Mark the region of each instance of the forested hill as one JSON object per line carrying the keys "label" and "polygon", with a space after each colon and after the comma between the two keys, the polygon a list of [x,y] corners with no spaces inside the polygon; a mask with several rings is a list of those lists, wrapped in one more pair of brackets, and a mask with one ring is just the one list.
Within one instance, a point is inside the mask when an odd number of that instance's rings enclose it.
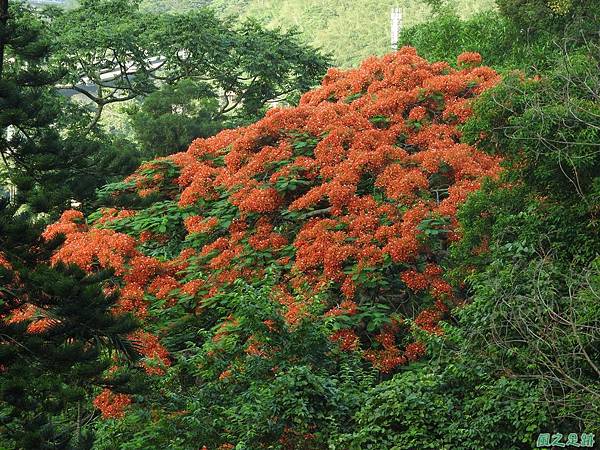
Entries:
{"label": "forested hill", "polygon": [[[182,1],[164,0],[152,2],[146,0],[147,8],[167,10],[181,10],[202,4],[210,6],[224,16],[235,17],[253,17],[269,27],[298,28],[307,42],[332,54],[336,65],[346,67],[355,66],[369,55],[382,55],[389,51],[390,41],[390,8],[397,5],[402,7],[404,29],[428,21],[432,15],[431,1],[417,0],[224,0]],[[494,7],[494,0],[458,0],[453,3],[458,16],[465,18]]]}

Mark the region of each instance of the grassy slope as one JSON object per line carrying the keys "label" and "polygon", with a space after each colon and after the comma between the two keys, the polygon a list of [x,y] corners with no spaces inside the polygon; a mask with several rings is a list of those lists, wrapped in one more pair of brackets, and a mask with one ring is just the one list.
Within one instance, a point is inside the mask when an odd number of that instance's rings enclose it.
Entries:
{"label": "grassy slope", "polygon": [[[255,18],[270,27],[280,27],[285,28],[298,27],[308,42],[332,54],[336,64],[345,67],[358,65],[366,56],[384,54],[389,50],[390,34],[390,7],[397,5],[403,7],[404,23],[405,28],[428,20],[431,16],[431,8],[421,0],[213,0],[212,5],[220,14]],[[494,7],[494,0],[455,0],[456,10],[460,16],[465,17]]]}

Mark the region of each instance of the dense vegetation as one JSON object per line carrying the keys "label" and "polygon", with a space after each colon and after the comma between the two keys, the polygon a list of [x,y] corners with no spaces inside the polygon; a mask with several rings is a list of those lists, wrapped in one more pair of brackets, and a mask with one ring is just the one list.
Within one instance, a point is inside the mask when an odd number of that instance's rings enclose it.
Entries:
{"label": "dense vegetation", "polygon": [[[390,30],[389,19],[391,6],[398,6],[402,8],[404,29],[429,21],[433,13],[451,6],[463,18],[492,9],[494,5],[494,0],[458,0],[447,6],[444,1],[432,0],[274,0],[207,0],[203,2],[232,22],[250,16],[269,28],[298,29],[306,41],[332,55],[337,66],[347,67],[356,66],[364,59],[373,55],[383,55],[390,50]],[[172,1],[164,0],[160,2],[145,2],[144,6],[150,9],[175,10],[184,10],[196,7],[192,1]]]}
{"label": "dense vegetation", "polygon": [[[12,170],[2,176],[17,187],[19,204],[25,204],[35,212],[55,213],[64,210],[74,201],[87,205],[95,197],[95,189],[132,171],[142,160],[182,150],[196,137],[207,136],[225,127],[251,122],[262,116],[269,102],[291,102],[321,78],[327,67],[327,60],[299,42],[295,33],[269,32],[250,20],[235,27],[227,25],[208,10],[196,10],[183,14],[156,14],[140,11],[138,2],[126,0],[84,1],[79,8],[64,11],[50,10],[42,12],[12,2],[7,13],[12,19],[6,23],[4,48],[2,128],[8,131],[2,138],[0,153]],[[102,119],[107,108],[127,104],[133,134],[109,133]],[[57,91],[66,94],[77,94],[80,101],[73,102]],[[156,56],[167,55],[158,63]],[[190,121],[203,123],[194,127]]]}
{"label": "dense vegetation", "polygon": [[[113,315],[118,293],[105,288],[112,275],[109,271],[88,276],[76,267],[49,266],[49,258],[59,242],[41,242],[40,231],[73,204],[87,212],[96,208],[96,189],[133,171],[142,160],[183,148],[195,137],[206,136],[226,126],[253,121],[264,113],[268,101],[292,101],[321,77],[327,66],[326,59],[298,41],[294,34],[271,32],[250,21],[235,27],[227,26],[209,11],[191,11],[185,14],[159,15],[140,11],[136,2],[115,0],[98,2],[82,2],[79,8],[64,10],[36,10],[18,2],[0,2],[0,218],[0,314],[2,318],[0,347],[2,448],[86,448],[93,441],[92,424],[99,415],[90,400],[97,396],[94,389],[116,387],[131,393],[140,391],[139,370],[108,376],[114,359],[132,365],[141,358],[139,341],[147,339],[132,314]],[[115,133],[105,127],[104,115],[111,105],[129,103],[133,133]],[[158,68],[153,56],[168,55]],[[175,133],[163,133],[170,126],[178,125]],[[275,55],[278,64],[264,64]],[[66,97],[77,92],[84,100]],[[104,403],[124,398],[108,396]],[[12,199],[5,187],[17,193]],[[202,119],[203,127],[191,124]],[[244,107],[231,108],[239,101]],[[198,27],[204,32],[198,40]]]}
{"label": "dense vegetation", "polygon": [[[433,2],[417,0],[341,0],[324,2],[319,0],[292,0],[244,1],[214,0],[210,5],[223,15],[238,14],[255,18],[270,27],[281,27],[285,29],[297,27],[308,42],[332,54],[337,65],[348,67],[357,65],[368,56],[386,54],[390,48],[390,10],[392,6],[402,6],[403,28],[408,28],[428,21],[438,6]],[[493,0],[457,0],[455,9],[461,12],[465,17],[493,7]]]}
{"label": "dense vegetation", "polygon": [[[175,362],[160,353],[161,370],[175,363],[174,371],[197,360],[203,375],[186,374],[160,416],[194,415],[198,406],[214,425],[208,432],[186,427],[176,435],[214,447],[232,441],[255,447],[313,432],[317,446],[326,444],[327,422],[313,422],[315,413],[296,417],[289,410],[270,418],[270,427],[251,437],[243,434],[252,421],[244,421],[236,431],[228,429],[231,418],[220,412],[226,397],[235,401],[237,391],[248,393],[248,374],[265,382],[289,376],[302,368],[310,374],[311,364],[296,364],[296,354],[278,350],[297,329],[324,321],[320,345],[303,351],[304,356],[328,364],[341,364],[343,360],[311,353],[340,346],[341,350],[358,354],[384,375],[425,354],[421,333],[440,334],[439,322],[450,313],[457,299],[450,285],[443,280],[444,254],[456,231],[455,210],[485,177],[496,177],[499,161],[457,141],[456,125],[467,119],[472,97],[499,82],[495,71],[480,65],[478,54],[465,54],[458,59],[463,68],[456,71],[446,64],[429,64],[408,48],[381,60],[369,59],[359,69],[345,73],[331,68],[321,88],[305,94],[296,108],[271,109],[265,118],[245,128],[224,131],[210,138],[195,140],[187,151],[145,164],[124,182],[110,185],[101,192],[108,205],[128,205],[120,208],[103,208],[86,221],[75,211],[68,211],[43,234],[46,239],[65,233],[66,241],[53,257],[53,261],[76,265],[89,271],[112,269],[117,276],[113,282],[122,292],[117,308],[137,314],[146,328],[162,336],[170,355],[183,355]],[[199,399],[223,385],[232,389],[210,414]],[[272,307],[254,306],[252,315],[243,289],[259,289],[258,301],[275,303]],[[112,410],[104,414],[108,417],[123,413]],[[146,448],[159,443],[141,440]],[[230,293],[236,283],[242,291]]]}
{"label": "dense vegetation", "polygon": [[[428,1],[428,20],[403,31],[402,42],[414,45],[380,58],[370,57],[353,70],[329,69],[320,86],[303,94],[324,67],[325,59],[298,41],[298,35],[265,30],[254,21],[233,28],[191,2],[133,3],[115,0],[82,3],[81,9],[43,14],[16,5],[1,23],[4,70],[0,70],[2,153],[21,197],[0,209],[0,448],[195,449],[526,449],[577,444],[591,448],[600,425],[600,75],[599,1],[497,0],[495,10],[460,18],[450,2]],[[385,54],[386,36],[369,39],[376,26],[348,27],[365,39],[329,41],[338,61],[354,62],[359,44]],[[335,2],[339,15],[324,11],[323,2],[302,2],[303,37],[328,21],[357,14],[356,2]],[[56,87],[74,89],[85,76],[100,86],[83,106],[56,95]],[[115,80],[104,84],[99,68],[130,59],[145,67],[132,79],[117,63]],[[255,16],[255,1],[205,2],[218,10]],[[292,1],[268,3],[262,21],[286,25],[278,5],[301,8]],[[112,103],[127,105],[117,117],[116,138],[105,132]],[[130,167],[111,163],[126,154],[130,164],[155,155],[123,180]],[[148,64],[147,55],[171,55],[158,70]],[[285,97],[284,105],[266,110],[267,102]],[[87,62],[80,65],[72,58],[81,47]],[[56,216],[74,199],[82,205]],[[95,165],[94,178],[86,174],[82,163]],[[91,187],[76,191],[74,181]],[[107,25],[92,27],[102,16]]]}

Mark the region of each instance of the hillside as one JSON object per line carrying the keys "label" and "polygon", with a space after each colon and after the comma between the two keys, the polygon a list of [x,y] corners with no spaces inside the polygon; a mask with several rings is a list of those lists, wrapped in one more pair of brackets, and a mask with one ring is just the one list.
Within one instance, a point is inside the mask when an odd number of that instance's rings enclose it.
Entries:
{"label": "hillside", "polygon": [[[144,2],[148,9],[161,10],[182,11],[197,5],[208,5],[226,17],[254,18],[269,28],[279,27],[286,29],[297,27],[301,32],[306,42],[333,55],[334,65],[344,67],[357,66],[362,60],[371,55],[382,55],[388,52],[390,44],[390,7],[399,5],[403,11],[404,29],[428,21],[432,16],[432,8],[424,0],[240,0],[184,1],[162,0],[158,2]],[[465,18],[494,7],[494,0],[456,0],[451,3],[460,17]]]}

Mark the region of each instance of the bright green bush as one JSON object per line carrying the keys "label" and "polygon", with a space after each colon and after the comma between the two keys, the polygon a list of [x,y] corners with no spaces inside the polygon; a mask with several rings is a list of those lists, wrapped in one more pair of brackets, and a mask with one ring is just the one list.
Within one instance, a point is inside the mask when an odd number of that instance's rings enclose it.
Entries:
{"label": "bright green bush", "polygon": [[[215,299],[213,307],[235,315],[237,320],[226,326],[216,325],[210,328],[211,318],[204,317],[201,323],[175,323],[167,345],[176,349],[177,362],[164,378],[155,381],[155,394],[144,400],[154,408],[149,415],[143,401],[138,408],[132,409],[122,421],[108,421],[100,426],[97,445],[99,449],[112,449],[117,441],[122,449],[143,449],[152,448],[189,449],[194,442],[200,447],[216,448],[223,443],[235,442],[240,449],[277,448],[326,448],[329,433],[342,429],[362,403],[362,396],[375,382],[377,374],[355,355],[340,352],[328,338],[328,325],[321,321],[304,320],[294,329],[286,325],[280,306],[276,306],[269,297],[273,283],[268,281],[253,286],[239,281],[233,290]],[[247,341],[250,336],[263,340],[260,349],[248,348]],[[271,332],[265,322],[279,331]]]}
{"label": "bright green bush", "polygon": [[458,214],[463,227],[463,240],[454,249],[457,262],[457,280],[468,278],[472,303],[459,313],[469,352],[496,364],[505,373],[517,378],[533,380],[544,392],[543,398],[557,429],[593,430],[598,428],[600,393],[598,364],[600,343],[600,310],[598,306],[598,255],[600,251],[599,219],[600,201],[600,156],[598,149],[600,123],[598,46],[590,45],[578,52],[565,55],[552,70],[532,78],[516,73],[477,101],[473,118],[463,127],[463,138],[490,152],[504,157],[505,172],[502,181],[490,184],[470,198]]}
{"label": "bright green bush", "polygon": [[450,10],[436,16],[427,22],[407,29],[401,33],[400,42],[404,44],[413,46],[427,58],[439,60],[452,61],[461,53],[467,51],[474,51],[480,53],[487,64],[503,71],[511,70],[516,67],[527,69],[548,69],[559,54],[558,46],[552,44],[550,35],[542,35],[536,40],[526,40],[520,31],[511,20],[501,15],[496,11],[490,11],[478,14],[468,19],[462,19]]}
{"label": "bright green bush", "polygon": [[600,2],[595,0],[498,0],[496,2],[501,13],[508,18],[529,37],[542,33],[552,32],[561,37],[579,40],[587,35],[592,36],[597,33],[597,25],[600,12]]}
{"label": "bright green bush", "polygon": [[335,437],[333,449],[412,449],[459,450],[500,449],[507,450],[532,448],[536,433],[547,427],[549,416],[543,404],[540,409],[541,389],[528,381],[500,375],[500,369],[472,357],[467,353],[449,352],[445,351],[439,360],[430,362],[427,367],[414,367],[381,384],[364,394],[365,403],[357,413],[351,431]]}

